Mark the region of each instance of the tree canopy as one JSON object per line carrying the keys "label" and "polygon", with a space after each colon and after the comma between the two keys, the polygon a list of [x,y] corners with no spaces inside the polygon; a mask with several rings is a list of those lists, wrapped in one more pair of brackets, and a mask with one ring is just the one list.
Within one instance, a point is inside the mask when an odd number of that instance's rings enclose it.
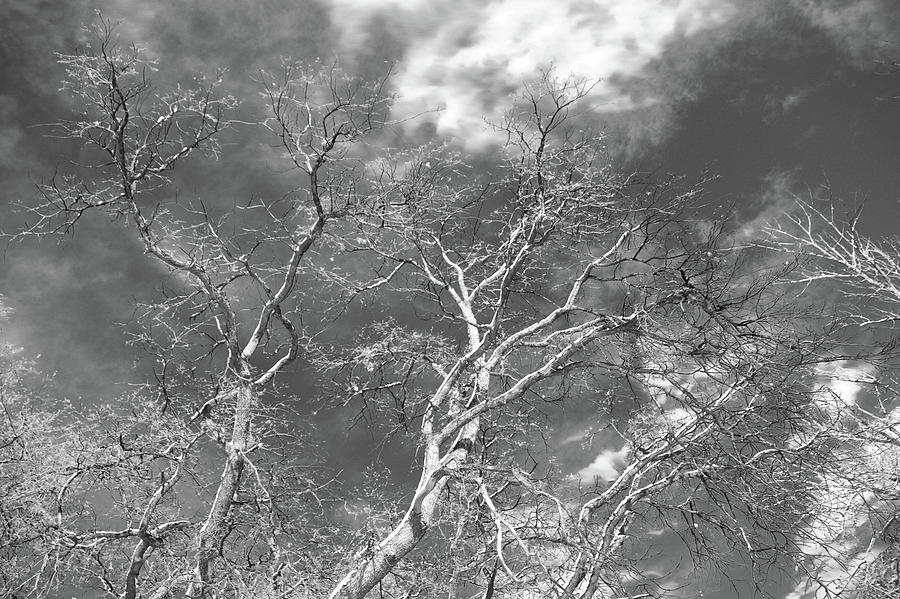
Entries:
{"label": "tree canopy", "polygon": [[[896,321],[896,246],[867,240],[815,203],[803,203],[763,239],[751,239],[685,178],[622,172],[607,156],[603,134],[584,125],[592,82],[547,71],[520,89],[498,123],[494,156],[477,167],[450,142],[384,150],[392,126],[390,80],[362,81],[333,64],[289,62],[257,78],[269,114],[251,126],[232,117],[238,103],[219,78],[162,91],[150,80],[157,67],[101,20],[92,46],[60,57],[79,116],[56,125],[55,134],[85,144],[85,163],[58,174],[21,207],[30,218],[16,238],[66,236],[94,217],[126,231],[160,274],[151,299],[136,306],[132,343],[154,362],[154,378],[126,395],[79,404],[42,396],[27,364],[6,348],[0,381],[5,417],[0,430],[0,581],[9,596],[212,597],[542,597],[577,598],[664,597],[697,576],[718,577],[736,589],[767,595],[797,583],[833,596],[888,596],[896,591],[896,444],[892,337],[882,330],[860,345],[861,331]],[[244,126],[265,132],[297,186],[279,197],[203,198],[177,193],[176,171],[215,162],[229,133]],[[361,422],[394,448],[408,467],[381,465],[359,474],[332,468],[315,424],[326,416]],[[577,443],[602,447],[594,467],[575,472],[561,468],[557,419],[567,412],[591,420]],[[823,283],[843,285],[851,304],[809,290]]]}

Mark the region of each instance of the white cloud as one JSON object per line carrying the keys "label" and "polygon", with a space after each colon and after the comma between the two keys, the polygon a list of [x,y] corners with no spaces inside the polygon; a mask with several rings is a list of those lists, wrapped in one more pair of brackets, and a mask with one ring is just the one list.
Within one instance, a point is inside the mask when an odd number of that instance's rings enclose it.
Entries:
{"label": "white cloud", "polygon": [[582,480],[593,480],[595,477],[607,481],[615,480],[618,476],[620,471],[627,461],[629,450],[627,446],[624,446],[618,450],[608,449],[601,451],[590,465],[580,470],[575,476]]}
{"label": "white cloud", "polygon": [[817,599],[828,596],[839,596],[848,584],[852,584],[853,576],[878,557],[886,546],[873,534],[871,513],[878,510],[879,504],[870,493],[865,493],[848,481],[830,477],[821,484],[826,491],[818,494],[816,505],[811,507],[811,517],[798,543],[799,549],[810,558],[804,568],[815,576],[800,581],[784,599]]}
{"label": "white cloud", "polygon": [[819,369],[819,375],[823,378],[822,389],[818,395],[817,399],[821,407],[836,414],[846,407],[856,405],[858,397],[868,384],[874,381],[873,375],[874,371],[871,366],[863,364],[855,364],[848,361],[840,361]]}
{"label": "white cloud", "polygon": [[[860,448],[842,460],[842,468],[848,472],[856,472],[855,476],[827,474],[818,486],[815,504],[810,506],[810,517],[797,539],[800,550],[810,557],[806,567],[814,576],[800,582],[784,599],[815,599],[826,596],[838,596],[867,563],[871,563],[885,548],[872,525],[879,520],[872,515],[881,511],[894,512],[896,508],[870,490],[870,486],[880,484],[879,478],[897,471],[898,454],[895,448],[886,448],[871,444]],[[832,416],[837,417],[848,407],[855,405],[868,383],[874,379],[875,370],[868,365],[846,361],[839,361],[818,369],[821,387],[816,396],[816,404]],[[805,439],[795,438],[791,444],[798,444]]]}
{"label": "white cloud", "polygon": [[[736,11],[731,2],[723,0],[563,0],[552,5],[540,0],[498,0],[486,3],[465,0],[452,3],[426,3],[419,1],[377,0],[338,0],[332,3],[333,20],[340,22],[344,45],[365,47],[367,25],[375,15],[388,19],[395,32],[406,37],[407,49],[395,81],[401,100],[397,106],[398,116],[407,116],[442,106],[443,110],[435,118],[439,134],[460,136],[471,147],[487,140],[482,116],[495,120],[506,106],[505,97],[552,63],[562,76],[570,74],[605,80],[594,90],[593,103],[600,111],[618,111],[634,107],[634,101],[608,82],[612,75],[632,76],[663,52],[666,42],[676,35],[689,35],[724,22]],[[645,97],[642,103],[652,103],[658,99]]]}

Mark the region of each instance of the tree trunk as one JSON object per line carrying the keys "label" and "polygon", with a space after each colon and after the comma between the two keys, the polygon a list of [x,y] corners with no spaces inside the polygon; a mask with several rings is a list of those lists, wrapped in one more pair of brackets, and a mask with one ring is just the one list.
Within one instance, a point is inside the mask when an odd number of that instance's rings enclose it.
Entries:
{"label": "tree trunk", "polygon": [[237,391],[232,434],[231,439],[226,445],[226,460],[215,497],[208,516],[200,530],[198,536],[195,576],[187,589],[186,596],[193,599],[203,597],[210,580],[210,567],[219,555],[221,543],[228,531],[228,520],[240,482],[246,459],[244,453],[248,443],[253,406],[255,399],[252,386],[242,381]]}

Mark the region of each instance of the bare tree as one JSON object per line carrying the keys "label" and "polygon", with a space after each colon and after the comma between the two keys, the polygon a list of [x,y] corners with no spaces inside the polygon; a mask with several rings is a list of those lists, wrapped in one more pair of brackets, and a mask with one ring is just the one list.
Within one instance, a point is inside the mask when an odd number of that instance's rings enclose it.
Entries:
{"label": "bare tree", "polygon": [[[591,88],[581,80],[557,81],[548,75],[527,90],[498,128],[506,138],[504,163],[490,185],[461,185],[465,167],[452,156],[424,151],[373,166],[373,186],[382,202],[374,213],[357,214],[349,250],[374,255],[378,291],[411,297],[419,322],[378,324],[352,350],[323,358],[326,367],[336,365],[345,397],[359,397],[366,409],[395,415],[397,432],[411,436],[420,449],[418,483],[398,521],[377,542],[346,560],[346,573],[328,597],[361,597],[398,570],[398,563],[433,533],[452,546],[470,545],[447,582],[451,594],[467,586],[497,596],[614,597],[655,593],[647,565],[654,560],[652,530],[675,533],[699,563],[722,551],[763,570],[801,555],[796,539],[783,533],[801,522],[812,498],[799,491],[799,481],[812,480],[833,439],[829,418],[810,409],[811,383],[826,337],[817,324],[799,325],[798,297],[784,297],[775,287],[794,267],[760,268],[759,259],[733,248],[726,231],[711,223],[691,223],[698,190],[615,175],[604,162],[601,139],[578,128],[571,112]],[[599,425],[614,430],[621,444],[618,476],[585,488],[561,478],[540,451],[540,441],[552,433],[546,412],[581,400],[596,404]],[[413,596],[400,579],[394,594]]]}
{"label": "bare tree", "polygon": [[[129,225],[148,256],[172,274],[159,299],[140,308],[141,333],[134,339],[157,359],[154,403],[137,394],[113,421],[88,413],[75,445],[51,444],[67,456],[54,473],[53,522],[47,526],[47,565],[27,574],[28,594],[47,597],[60,584],[96,584],[112,597],[364,597],[375,589],[384,597],[639,597],[660,595],[688,575],[683,565],[659,572],[658,539],[678,540],[693,569],[729,569],[727,555],[765,592],[770,569],[790,566],[804,556],[803,523],[817,497],[805,489],[829,462],[842,423],[815,403],[817,368],[830,351],[827,325],[789,292],[795,263],[770,262],[760,251],[735,248],[727,225],[701,216],[699,189],[677,180],[618,175],[605,156],[602,136],[587,130],[577,112],[591,93],[591,82],[546,74],[526,88],[496,130],[502,140],[495,165],[478,174],[448,147],[425,147],[378,154],[363,141],[386,124],[390,107],[384,81],[366,85],[335,68],[286,63],[279,73],[259,76],[271,116],[260,125],[275,135],[303,185],[296,193],[227,210],[166,197],[171,170],[196,155],[215,156],[236,100],[217,91],[219,82],[166,95],[153,90],[138,49],[118,45],[108,22],[98,29],[99,46],[59,58],[69,71],[67,87],[86,110],[78,120],[59,124],[63,136],[84,141],[100,156],[95,167],[45,184],[22,236],[70,232],[88,212],[104,212]],[[352,406],[405,448],[416,479],[404,490],[377,484],[330,504],[329,477],[315,475],[316,449],[303,437],[298,418],[283,418],[277,407],[291,402],[277,377],[303,356],[332,387],[316,406]],[[554,458],[554,416],[577,406],[590,406],[597,417],[584,434],[603,430],[616,440],[614,476],[587,481],[562,471]],[[329,322],[376,303],[389,316],[352,335]]]}
{"label": "bare tree", "polygon": [[[820,502],[822,509],[809,521],[819,556],[806,564],[810,580],[802,584],[828,596],[893,597],[900,591],[900,579],[897,575],[899,545],[896,529],[898,490],[896,472],[900,438],[896,429],[899,416],[895,376],[897,340],[895,330],[900,313],[900,246],[896,238],[873,240],[860,233],[861,207],[844,215],[835,201],[797,199],[793,211],[769,228],[770,241],[782,250],[803,255],[805,268],[798,272],[796,283],[819,293],[836,295],[844,326],[846,343],[853,349],[855,360],[841,364],[843,370],[834,377],[838,384],[849,385],[866,399],[843,398],[826,388],[824,404],[830,403],[842,434],[834,456],[840,456],[842,467],[826,475]],[[823,549],[830,546],[843,548],[837,552]]]}
{"label": "bare tree", "polygon": [[[81,139],[100,154],[90,179],[69,174],[41,187],[43,201],[26,208],[33,219],[21,235],[69,232],[87,212],[101,211],[130,222],[145,251],[175,276],[161,300],[139,308],[145,331],[135,339],[157,357],[156,385],[163,415],[181,422],[166,429],[186,432],[151,450],[141,446],[135,456],[151,451],[156,461],[155,489],[145,497],[138,516],[119,516],[134,524],[117,531],[92,531],[60,546],[60,552],[94,548],[115,541],[135,544],[122,584],[115,584],[108,557],[97,550],[98,577],[112,596],[138,597],[137,582],[150,552],[168,542],[165,537],[189,525],[193,548],[155,578],[159,586],[148,594],[163,597],[181,585],[191,598],[214,592],[216,563],[227,552],[234,558],[271,565],[273,580],[279,580],[285,565],[276,542],[286,517],[278,498],[295,505],[305,494],[314,501],[317,485],[293,468],[278,474],[279,462],[308,465],[315,458],[306,444],[291,446],[295,455],[285,454],[277,439],[297,441],[297,431],[279,431],[271,402],[263,406],[262,395],[275,389],[275,377],[296,360],[310,334],[300,322],[304,296],[314,284],[307,264],[312,246],[321,243],[327,223],[341,215],[352,201],[353,165],[341,160],[348,146],[381,125],[386,100],[379,84],[368,86],[346,77],[335,67],[304,69],[288,63],[278,75],[261,74],[273,116],[265,125],[276,133],[306,185],[292,197],[240,206],[217,218],[201,204],[171,202],[164,194],[173,167],[196,153],[217,156],[219,135],[231,127],[227,114],[236,104],[235,98],[217,93],[220,81],[163,95],[153,90],[139,49],[118,44],[110,24],[104,20],[96,30],[98,46],[75,55],[59,55],[68,72],[66,87],[85,109],[80,119],[58,124],[63,137]],[[209,475],[185,477],[187,466],[208,451],[222,452],[221,471],[202,520],[165,520],[163,513],[180,511],[176,497],[211,483]],[[223,548],[226,538],[242,537],[249,545],[228,551]],[[257,513],[250,525],[263,531],[249,532],[241,521],[253,508]],[[290,497],[277,498],[271,485],[291,488]],[[248,311],[238,306],[241,298],[260,298]],[[240,227],[229,226],[236,214],[242,218]],[[85,469],[80,467],[72,477],[74,483]]]}
{"label": "bare tree", "polygon": [[[27,582],[32,562],[40,559],[43,541],[47,536],[48,521],[40,512],[40,502],[32,501],[33,497],[45,489],[45,479],[41,467],[36,467],[43,460],[31,459],[34,454],[43,455],[42,429],[50,426],[42,417],[39,407],[34,405],[26,381],[34,366],[22,357],[22,350],[8,345],[5,341],[0,346],[0,407],[2,414],[0,421],[0,507],[0,584],[6,592]],[[3,328],[11,312],[0,302],[0,334],[5,333]]]}

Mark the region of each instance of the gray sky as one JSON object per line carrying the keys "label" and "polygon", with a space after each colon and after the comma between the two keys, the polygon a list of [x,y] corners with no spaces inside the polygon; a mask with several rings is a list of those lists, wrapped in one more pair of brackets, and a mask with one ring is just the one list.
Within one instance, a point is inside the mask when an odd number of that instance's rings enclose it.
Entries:
{"label": "gray sky", "polygon": [[[875,234],[893,234],[900,186],[900,104],[878,99],[900,93],[900,76],[881,75],[876,60],[900,56],[900,13],[890,0],[649,0],[442,2],[427,0],[336,0],[330,3],[232,0],[151,3],[122,0],[108,2],[5,0],[0,4],[0,85],[0,171],[4,229],[18,222],[7,205],[34,195],[34,184],[78,157],[76,145],[45,137],[52,129],[38,126],[64,118],[73,107],[58,91],[62,74],[52,52],[73,52],[84,38],[80,26],[91,21],[95,10],[123,22],[119,30],[124,40],[133,40],[159,61],[158,84],[188,79],[194,74],[228,68],[227,87],[247,99],[241,117],[261,117],[253,100],[258,88],[253,79],[259,68],[275,67],[280,56],[328,60],[338,57],[346,67],[375,75],[394,62],[393,86],[400,97],[395,117],[426,113],[406,125],[406,140],[430,135],[450,136],[471,154],[487,150],[492,140],[483,119],[498,116],[517,87],[551,62],[562,72],[601,78],[592,102],[609,134],[609,147],[621,163],[648,170],[677,172],[696,179],[709,170],[721,177],[709,189],[716,201],[735,203],[749,219],[761,213],[777,214],[789,191],[803,193],[827,183],[842,197],[868,200],[867,224]],[[26,244],[9,248],[0,267],[0,286],[18,316],[6,334],[44,357],[47,370],[58,370],[72,393],[94,393],[108,381],[128,378],[132,360],[121,351],[121,332],[108,323],[129,320],[134,297],[147,292],[146,278],[155,276],[125,234],[98,219],[61,246]],[[179,175],[179,193],[205,197],[249,198],[253,193],[273,193],[290,185],[271,153],[245,143],[248,128],[236,131],[223,161]]]}
{"label": "gray sky", "polygon": [[[9,204],[35,196],[34,184],[80,156],[75,145],[45,137],[51,130],[40,126],[66,117],[74,106],[58,92],[62,75],[53,52],[73,52],[84,39],[79,26],[92,21],[95,9],[122,24],[118,32],[159,60],[158,84],[189,80],[195,73],[227,68],[226,87],[247,100],[239,114],[245,121],[261,118],[255,99],[257,69],[275,67],[282,55],[304,60],[339,58],[346,68],[374,76],[393,63],[392,85],[399,98],[394,117],[421,115],[399,128],[399,139],[423,141],[430,136],[447,137],[474,157],[491,150],[492,138],[483,121],[500,115],[513,91],[552,62],[562,75],[570,73],[601,79],[591,99],[595,117],[608,129],[610,152],[623,167],[684,174],[695,180],[708,170],[720,176],[708,189],[715,203],[733,203],[750,228],[778,215],[794,193],[804,194],[828,184],[838,197],[868,203],[862,227],[873,235],[895,235],[900,217],[900,103],[883,99],[900,95],[900,74],[888,75],[879,60],[900,60],[900,12],[894,0],[417,0],[222,0],[168,1],[0,0],[0,225],[8,231],[20,223]],[[159,282],[160,271],[146,261],[131,236],[104,219],[93,219],[62,245],[29,242],[9,247],[0,261],[0,290],[16,313],[3,334],[40,358],[42,370],[56,373],[52,388],[71,397],[110,396],[123,389],[118,383],[143,381],[149,368],[123,347],[125,330],[113,323],[130,321],[135,298],[146,297]],[[231,132],[222,161],[177,174],[178,193],[237,202],[254,194],[281,194],[292,185],[263,140],[247,127]],[[583,468],[596,456],[582,456]]]}

